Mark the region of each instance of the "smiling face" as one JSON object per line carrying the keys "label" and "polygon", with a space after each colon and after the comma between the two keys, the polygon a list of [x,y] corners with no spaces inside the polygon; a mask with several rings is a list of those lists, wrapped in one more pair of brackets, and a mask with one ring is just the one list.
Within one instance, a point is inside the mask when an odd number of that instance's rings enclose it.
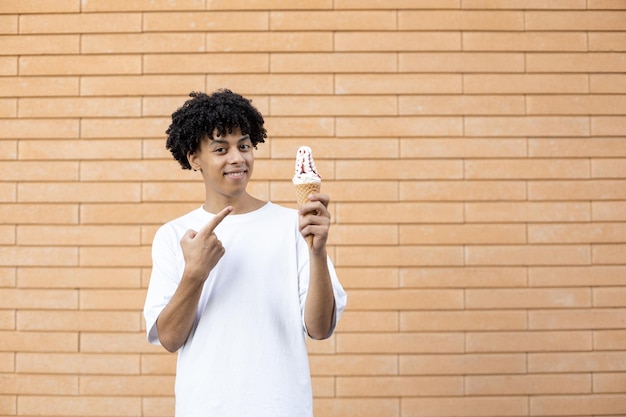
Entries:
{"label": "smiling face", "polygon": [[248,135],[242,135],[239,128],[234,128],[223,137],[215,131],[212,139],[207,137],[201,143],[199,148],[195,153],[187,155],[188,160],[193,169],[201,171],[204,180],[206,191],[206,201],[205,208],[210,211],[216,212],[227,205],[235,206],[242,196],[248,196],[246,188],[252,172],[254,163],[252,143]]}

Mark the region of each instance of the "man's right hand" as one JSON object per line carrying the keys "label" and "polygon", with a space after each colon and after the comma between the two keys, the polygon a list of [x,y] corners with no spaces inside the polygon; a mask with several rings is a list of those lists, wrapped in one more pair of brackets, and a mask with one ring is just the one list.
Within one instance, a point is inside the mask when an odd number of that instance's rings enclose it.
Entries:
{"label": "man's right hand", "polygon": [[215,229],[227,215],[231,213],[233,208],[229,206],[221,211],[197,232],[193,230],[188,230],[183,236],[180,241],[181,246],[185,262],[185,276],[204,282],[213,268],[215,267],[225,252],[224,248],[214,232]]}

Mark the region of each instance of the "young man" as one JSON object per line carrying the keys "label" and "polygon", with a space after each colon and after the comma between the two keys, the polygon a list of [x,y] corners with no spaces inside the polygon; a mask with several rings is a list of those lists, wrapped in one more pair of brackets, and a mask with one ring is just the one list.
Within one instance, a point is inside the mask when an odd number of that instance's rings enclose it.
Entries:
{"label": "young man", "polygon": [[[176,382],[176,417],[312,417],[312,396],[305,335],[321,340],[331,335],[346,304],[346,295],[337,278],[334,268],[327,255],[326,244],[330,225],[329,196],[321,193],[310,196],[310,201],[297,211],[255,198],[246,191],[254,166],[253,149],[267,137],[262,116],[249,100],[228,90],[220,90],[210,95],[197,93],[172,115],[172,123],[167,131],[167,147],[183,168],[199,171],[204,181],[206,197],[201,207],[162,226],[156,233],[153,244],[153,268],[144,309],[148,340],[178,354]],[[313,235],[313,243],[310,248],[303,237]]]}

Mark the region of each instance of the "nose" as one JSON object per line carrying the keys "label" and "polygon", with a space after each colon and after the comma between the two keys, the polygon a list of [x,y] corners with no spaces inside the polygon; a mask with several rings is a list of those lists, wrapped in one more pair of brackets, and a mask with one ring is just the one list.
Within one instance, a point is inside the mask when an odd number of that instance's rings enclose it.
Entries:
{"label": "nose", "polygon": [[241,164],[245,161],[239,149],[235,147],[232,147],[229,151],[229,158],[228,162],[231,164]]}

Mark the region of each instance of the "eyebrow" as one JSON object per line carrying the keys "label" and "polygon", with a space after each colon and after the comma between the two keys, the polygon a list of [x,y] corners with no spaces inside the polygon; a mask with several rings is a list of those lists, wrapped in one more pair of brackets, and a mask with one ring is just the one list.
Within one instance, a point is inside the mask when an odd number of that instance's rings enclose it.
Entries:
{"label": "eyebrow", "polygon": [[[212,138],[210,142],[210,144],[228,144],[228,141],[225,140]],[[240,143],[244,141],[251,140],[249,135],[244,135],[244,136],[240,138],[237,142],[238,143]]]}

